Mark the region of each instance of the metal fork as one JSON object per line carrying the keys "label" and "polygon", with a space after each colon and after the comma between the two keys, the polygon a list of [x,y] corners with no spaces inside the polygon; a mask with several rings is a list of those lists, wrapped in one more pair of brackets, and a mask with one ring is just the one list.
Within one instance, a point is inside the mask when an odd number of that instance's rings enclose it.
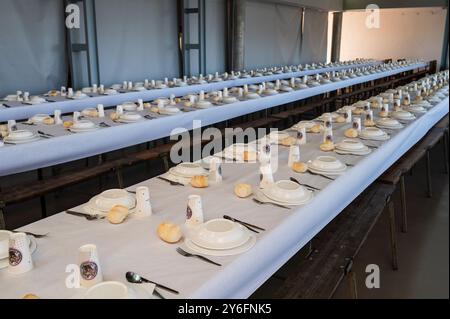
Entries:
{"label": "metal fork", "polygon": [[218,266],[222,266],[222,265],[211,260],[203,256],[189,253],[183,250],[182,248],[178,247],[176,250],[179,254],[185,257],[195,257],[200,259],[208,263],[214,264],[214,265]]}
{"label": "metal fork", "polygon": [[260,205],[271,205],[286,209],[291,209],[291,207],[286,206],[271,202],[265,202],[255,198],[253,198],[253,201]]}

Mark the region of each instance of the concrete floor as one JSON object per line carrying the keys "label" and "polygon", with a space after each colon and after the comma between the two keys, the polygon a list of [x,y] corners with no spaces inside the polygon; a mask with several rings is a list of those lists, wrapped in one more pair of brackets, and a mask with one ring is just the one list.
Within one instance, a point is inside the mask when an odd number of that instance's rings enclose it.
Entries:
{"label": "concrete floor", "polygon": [[[409,230],[405,235],[398,230],[399,271],[392,271],[390,262],[389,233],[387,214],[384,213],[370,234],[364,246],[354,262],[354,271],[357,277],[359,298],[449,298],[449,182],[448,175],[443,174],[442,148],[440,144],[432,151],[434,196],[430,199],[426,197],[426,185],[424,161],[420,162],[414,170],[412,176],[408,176],[406,181],[407,187]],[[64,190],[58,195],[52,194],[47,196],[48,209],[50,213],[55,213],[75,206],[87,201],[91,196],[99,192],[99,183],[97,178],[93,180]],[[9,208],[6,218],[9,228],[15,228],[38,220],[40,216],[39,199],[16,205]],[[148,167],[141,165],[125,171],[126,185],[131,185],[159,173],[163,173],[163,167],[161,162],[154,162]],[[369,290],[365,286],[365,269],[367,264],[377,264],[381,271],[381,288]],[[281,280],[273,277],[254,294],[252,298],[270,298],[272,290],[281,284]],[[299,258],[304,258],[304,251],[300,252],[277,273],[281,274],[296,271],[293,266]],[[343,282],[336,293],[334,298],[348,298],[347,282]],[[116,179],[112,176],[103,179],[103,188],[117,187]],[[2,186],[12,183],[18,183],[19,175],[11,180],[2,180]],[[20,179],[36,179],[35,174],[21,174]],[[396,194],[396,212],[400,212],[398,194]],[[77,164],[83,166],[83,162]]]}

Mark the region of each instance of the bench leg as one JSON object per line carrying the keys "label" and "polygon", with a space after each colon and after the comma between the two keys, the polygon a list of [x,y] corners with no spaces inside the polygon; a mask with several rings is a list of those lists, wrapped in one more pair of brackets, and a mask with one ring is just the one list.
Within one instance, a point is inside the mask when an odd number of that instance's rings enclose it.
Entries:
{"label": "bench leg", "polygon": [[347,274],[349,289],[350,295],[352,299],[358,299],[357,281],[355,273],[352,271],[351,271]]}
{"label": "bench leg", "polygon": [[396,234],[395,217],[394,204],[391,200],[391,198],[388,198],[387,202],[387,206],[389,215],[390,233],[391,250],[392,258],[392,266],[393,270],[398,270],[398,262],[397,245]]}
{"label": "bench leg", "polygon": [[402,177],[400,179],[400,185],[401,199],[402,219],[402,231],[403,233],[407,233],[407,215],[406,202],[406,198],[405,179],[403,174]]}
{"label": "bench leg", "polygon": [[427,150],[426,155],[426,165],[427,183],[427,194],[430,199],[432,196],[432,190],[431,171],[431,165],[430,150]]}
{"label": "bench leg", "polygon": [[[43,196],[40,196],[41,214],[42,218],[46,218],[47,216],[47,211],[45,195],[41,195]],[[43,171],[42,169],[38,169],[38,180],[41,181],[44,179],[43,175]]]}
{"label": "bench leg", "polygon": [[163,155],[162,158],[164,166],[165,171],[167,172],[169,169],[169,165],[168,158],[167,154],[165,155]]}

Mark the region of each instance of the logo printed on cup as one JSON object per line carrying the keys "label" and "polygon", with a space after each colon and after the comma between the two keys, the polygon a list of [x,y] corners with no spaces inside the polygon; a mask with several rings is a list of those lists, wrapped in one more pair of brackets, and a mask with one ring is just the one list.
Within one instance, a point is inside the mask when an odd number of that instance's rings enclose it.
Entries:
{"label": "logo printed on cup", "polygon": [[9,251],[9,264],[14,267],[19,265],[22,261],[23,257],[22,258],[22,253],[18,250],[14,248],[10,248]]}
{"label": "logo printed on cup", "polygon": [[89,281],[93,280],[97,277],[98,271],[98,266],[95,262],[89,261],[81,263],[80,268],[80,273],[83,279]]}

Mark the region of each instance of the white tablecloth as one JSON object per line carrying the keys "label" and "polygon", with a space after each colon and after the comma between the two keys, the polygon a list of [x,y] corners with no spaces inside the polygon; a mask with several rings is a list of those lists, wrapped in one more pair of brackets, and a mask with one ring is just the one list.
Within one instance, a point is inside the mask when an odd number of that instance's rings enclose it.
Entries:
{"label": "white tablecloth", "polygon": [[19,120],[26,119],[36,114],[53,114],[54,110],[62,110],[64,114],[81,110],[88,107],[95,107],[99,104],[105,105],[106,107],[113,106],[129,101],[137,101],[138,99],[151,100],[161,97],[167,97],[172,94],[176,96],[182,96],[191,93],[197,93],[201,91],[207,91],[220,90],[226,87],[241,86],[245,84],[251,84],[272,81],[279,79],[288,79],[292,77],[298,77],[306,75],[336,71],[358,67],[370,66],[380,64],[379,60],[370,63],[356,64],[336,67],[332,67],[295,72],[271,75],[267,76],[238,79],[200,85],[192,85],[185,87],[170,88],[157,90],[148,90],[140,92],[135,92],[123,93],[111,96],[98,96],[80,100],[66,100],[58,102],[52,102],[38,105],[10,107],[11,108],[0,107],[0,122],[11,120]]}
{"label": "white tablecloth", "polygon": [[[422,67],[425,64],[420,64],[360,77],[287,93],[283,93],[273,96],[269,96],[254,100],[249,100],[181,114],[174,116],[161,117],[156,120],[116,126],[89,133],[79,134],[67,134],[50,139],[45,139],[28,144],[0,147],[0,176],[12,174],[55,165],[100,154],[157,139],[170,136],[173,129],[178,128],[193,129],[193,120],[200,120],[203,127],[209,125],[276,106],[288,103],[353,85],[381,78]],[[41,128],[47,133],[55,134],[55,131],[50,128]]]}
{"label": "white tablecloth", "polygon": [[[245,298],[249,296],[291,257],[323,228],[381,174],[427,133],[429,129],[448,113],[448,97],[441,103],[397,133],[369,156],[361,158],[349,156],[340,157],[344,162],[352,161],[357,165],[336,180],[331,182],[318,176],[294,174],[287,166],[287,148],[280,147],[279,160],[282,165],[275,175],[276,180],[296,176],[306,183],[326,188],[316,194],[315,199],[305,206],[296,208],[290,211],[272,206],[259,206],[249,199],[237,199],[233,193],[234,184],[241,182],[257,185],[259,178],[258,166],[254,164],[226,164],[223,169],[224,179],[222,184],[203,190],[195,190],[189,187],[175,187],[155,178],[141,184],[149,186],[154,212],[153,217],[142,219],[130,218],[125,224],[114,226],[104,221],[89,222],[81,218],[62,213],[27,226],[23,230],[41,233],[50,232],[49,238],[38,239],[38,248],[34,255],[35,270],[21,276],[13,277],[5,270],[0,271],[0,298],[18,298],[27,293],[33,293],[45,298],[71,298],[79,292],[65,287],[66,265],[77,262],[77,248],[83,244],[92,243],[97,245],[105,280],[125,281],[125,271],[135,271],[148,278],[169,286],[180,291],[179,298]],[[206,220],[226,214],[268,229],[259,235],[256,246],[245,254],[232,257],[210,257],[224,266],[218,267],[193,259],[184,258],[175,252],[177,245],[165,244],[156,237],[155,229],[162,220],[183,224],[187,197],[190,193],[202,195]],[[308,134],[308,144],[302,147],[302,160],[306,161],[322,154],[319,150],[321,135]],[[349,126],[336,124],[335,137],[338,142],[343,139],[343,131]],[[166,297],[171,298],[176,296],[163,292]]]}

